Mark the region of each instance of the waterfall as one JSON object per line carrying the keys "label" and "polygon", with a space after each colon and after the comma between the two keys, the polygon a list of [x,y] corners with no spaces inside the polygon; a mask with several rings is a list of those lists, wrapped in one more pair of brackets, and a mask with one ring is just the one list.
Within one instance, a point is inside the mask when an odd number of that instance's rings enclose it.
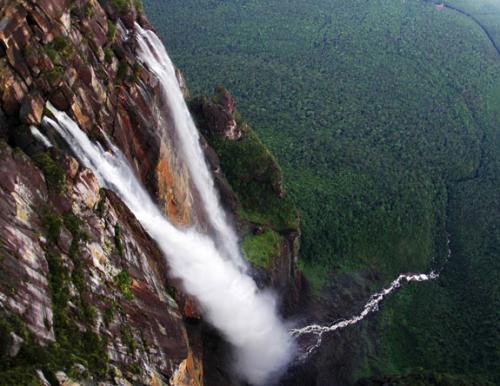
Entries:
{"label": "waterfall", "polygon": [[163,95],[166,100],[175,129],[180,142],[182,151],[193,181],[200,195],[204,206],[208,214],[209,219],[217,234],[217,240],[223,253],[242,269],[246,269],[246,264],[241,255],[236,234],[227,221],[226,216],[220,204],[218,195],[215,189],[213,179],[205,161],[204,153],[199,143],[199,134],[185,101],[177,79],[174,66],[167,53],[163,44],[154,32],[142,29],[137,23],[135,28],[138,45],[137,53],[138,59],[158,78]]}
{"label": "waterfall", "polygon": [[[236,370],[251,384],[261,384],[268,381],[270,377],[284,369],[291,358],[294,349],[293,342],[277,313],[275,299],[271,294],[259,291],[254,281],[237,267],[232,261],[222,257],[212,239],[191,229],[179,230],[167,220],[138,180],[123,154],[113,144],[109,144],[112,152],[107,152],[100,146],[91,142],[87,136],[69,116],[48,104],[49,109],[53,115],[53,119],[45,117],[44,124],[52,126],[66,141],[83,165],[92,170],[102,185],[116,193],[130,210],[148,233],[156,242],[166,259],[173,275],[181,279],[185,291],[197,299],[207,320],[220,331],[227,340],[234,346],[236,355]],[[195,157],[200,156],[199,152],[195,152]]]}

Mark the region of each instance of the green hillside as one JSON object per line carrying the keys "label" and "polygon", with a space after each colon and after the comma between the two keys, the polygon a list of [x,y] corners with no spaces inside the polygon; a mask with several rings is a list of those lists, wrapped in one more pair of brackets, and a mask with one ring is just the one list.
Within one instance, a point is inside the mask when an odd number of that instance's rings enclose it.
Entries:
{"label": "green hillside", "polygon": [[302,213],[302,244],[303,270],[319,297],[328,295],[327,284],[342,274],[354,275],[367,268],[377,279],[365,283],[369,288],[379,288],[403,271],[424,271],[441,266],[447,254],[446,234],[450,232],[453,254],[439,282],[409,287],[390,300],[377,319],[377,333],[365,339],[381,341],[359,363],[350,380],[377,375],[400,374],[419,368],[435,372],[468,375],[500,382],[500,333],[498,323],[500,295],[500,205],[498,201],[500,181],[500,56],[492,42],[500,38],[500,13],[498,1],[459,0],[446,2],[462,11],[438,7],[424,0],[316,0],[267,0],[176,0],[168,1],[146,0],[145,9],[163,37],[175,63],[182,69],[193,94],[210,94],[215,84],[223,84],[232,92],[240,110],[281,162],[287,186]]}

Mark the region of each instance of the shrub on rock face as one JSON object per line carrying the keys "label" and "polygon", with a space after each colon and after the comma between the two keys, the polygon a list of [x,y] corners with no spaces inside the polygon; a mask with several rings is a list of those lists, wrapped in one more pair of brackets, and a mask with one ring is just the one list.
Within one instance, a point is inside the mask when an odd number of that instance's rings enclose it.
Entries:
{"label": "shrub on rock face", "polygon": [[48,153],[44,152],[45,153],[40,153],[34,156],[33,159],[36,165],[41,169],[44,174],[48,187],[60,193],[64,191],[65,187],[66,177],[64,169],[54,161]]}
{"label": "shrub on rock face", "polygon": [[268,267],[270,257],[274,257],[279,256],[281,239],[280,235],[271,229],[267,229],[258,234],[248,234],[244,240],[242,247],[246,258],[255,265],[264,269]]}
{"label": "shrub on rock face", "polygon": [[123,270],[115,277],[115,281],[120,291],[125,297],[126,299],[131,300],[134,298],[133,294],[131,290],[131,288],[133,281],[128,272],[124,270]]}
{"label": "shrub on rock face", "polygon": [[[218,155],[221,167],[230,185],[237,195],[242,205],[238,213],[242,219],[258,224],[263,224],[276,230],[297,229],[299,220],[295,206],[289,198],[285,195],[282,182],[282,172],[275,158],[253,130],[241,117],[234,107],[234,102],[229,92],[223,86],[217,86],[213,96],[193,98],[190,102],[190,108],[199,128]],[[230,124],[236,128],[231,131],[227,131]],[[229,133],[238,133],[235,137]]]}
{"label": "shrub on rock face", "polygon": [[130,5],[130,0],[111,0],[112,5],[118,9],[120,11],[124,11],[128,9]]}

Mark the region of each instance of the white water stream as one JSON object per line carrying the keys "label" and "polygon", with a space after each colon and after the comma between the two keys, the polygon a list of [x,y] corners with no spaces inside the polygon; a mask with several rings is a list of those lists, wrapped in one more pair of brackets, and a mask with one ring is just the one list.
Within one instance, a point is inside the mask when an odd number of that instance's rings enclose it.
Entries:
{"label": "white water stream", "polygon": [[160,39],[151,31],[144,30],[136,24],[139,60],[158,77],[191,176],[216,234],[215,240],[192,229],[180,231],[166,219],[142,186],[119,149],[110,143],[112,153],[91,142],[86,135],[68,115],[48,106],[55,119],[44,118],[44,124],[54,127],[67,142],[83,164],[92,170],[103,186],[115,191],[158,245],[167,259],[173,275],[181,279],[186,292],[198,300],[208,321],[215,326],[236,349],[236,369],[249,382],[256,385],[264,383],[287,366],[294,352],[294,343],[292,339],[308,335],[314,336],[314,341],[301,352],[297,359],[303,361],[320,347],[324,334],[345,328],[358,323],[377,310],[384,298],[408,282],[422,282],[436,279],[440,274],[433,272],[426,274],[402,274],[386,288],[371,296],[359,315],[325,326],[314,324],[287,331],[277,313],[275,298],[269,294],[258,290],[254,282],[246,273],[246,264],[240,253],[236,234],[227,221],[225,213],[220,204],[211,174],[207,166],[199,141],[199,135],[185,102],[175,74],[175,69]]}
{"label": "white water stream", "polygon": [[370,314],[378,311],[380,303],[389,295],[399,289],[403,284],[413,282],[421,282],[430,281],[438,279],[442,270],[450,258],[452,253],[450,245],[450,235],[447,233],[447,255],[439,272],[432,271],[428,274],[401,274],[386,288],[372,295],[367,303],[365,304],[361,313],[345,320],[341,320],[330,325],[323,325],[313,324],[300,328],[293,329],[288,332],[294,337],[298,338],[309,335],[313,335],[314,337],[312,344],[305,345],[296,356],[297,362],[303,362],[321,346],[324,334],[336,331],[358,323],[366,318]]}
{"label": "white water stream", "polygon": [[44,124],[52,126],[66,141],[83,164],[92,170],[103,186],[113,191],[119,196],[158,245],[166,258],[173,275],[181,279],[186,292],[196,298],[201,306],[206,318],[235,348],[237,371],[249,382],[256,385],[264,383],[274,374],[285,368],[293,354],[293,341],[277,314],[275,298],[271,294],[259,291],[254,281],[237,267],[232,261],[223,257],[212,239],[193,230],[178,230],[167,220],[138,180],[120,150],[110,143],[112,153],[106,151],[98,145],[91,142],[87,136],[69,116],[49,105],[49,108],[55,119],[44,117]]}
{"label": "white water stream", "polygon": [[297,358],[300,361],[304,361],[321,346],[323,334],[336,331],[358,323],[366,318],[371,313],[378,311],[380,303],[390,294],[400,288],[404,282],[422,282],[437,279],[439,274],[432,272],[428,274],[402,274],[390,284],[391,285],[379,292],[373,294],[365,305],[361,313],[346,320],[342,320],[330,325],[322,326],[317,324],[313,324],[300,328],[290,330],[290,334],[296,338],[305,335],[315,335],[315,339],[311,345],[306,346]]}
{"label": "white water stream", "polygon": [[237,235],[228,223],[225,213],[220,204],[218,195],[215,188],[212,176],[206,164],[204,154],[199,142],[199,133],[191,116],[178,82],[173,64],[167,53],[163,44],[156,34],[152,31],[143,29],[136,23],[135,28],[138,45],[138,58],[148,69],[154,73],[159,80],[163,95],[167,102],[175,129],[180,142],[184,157],[190,171],[190,174],[203,202],[204,206],[208,213],[209,220],[213,226],[218,236],[216,240],[225,256],[233,260],[240,269],[246,270],[246,264],[240,252]]}

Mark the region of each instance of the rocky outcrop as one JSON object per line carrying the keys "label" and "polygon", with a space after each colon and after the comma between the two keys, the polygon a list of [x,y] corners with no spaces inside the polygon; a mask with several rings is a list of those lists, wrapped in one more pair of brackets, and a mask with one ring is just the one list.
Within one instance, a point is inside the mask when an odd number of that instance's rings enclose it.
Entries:
{"label": "rocky outcrop", "polygon": [[256,279],[262,287],[269,286],[277,290],[282,300],[284,312],[291,312],[298,305],[302,278],[297,268],[300,232],[298,214],[294,206],[286,195],[283,186],[283,175],[274,157],[236,110],[232,96],[225,88],[217,86],[212,96],[190,98],[189,106],[199,128],[208,143],[205,147],[207,160],[209,160],[219,191],[228,210],[235,212],[240,235],[243,241],[243,250],[252,263]]}
{"label": "rocky outcrop", "polygon": [[[103,189],[94,175],[78,163],[64,142],[43,118],[51,118],[47,103],[69,114],[91,139],[108,148],[109,141],[118,146],[171,222],[180,227],[208,228],[207,215],[200,204],[200,194],[194,187],[156,77],[137,60],[134,33],[135,23],[151,28],[141,9],[140,1],[88,0],[44,0],[22,1],[0,0],[0,384],[70,384],[80,382],[85,384],[182,385],[203,385],[205,377],[204,359],[205,327],[196,301],[183,293],[179,282],[169,278],[168,265],[153,242],[116,195]],[[261,285],[271,285],[278,288],[289,308],[297,294],[298,217],[283,191],[281,173],[271,154],[239,119],[230,93],[220,86],[213,97],[203,99],[199,105],[205,137],[201,140],[221,197],[229,211],[238,213],[236,219],[241,235],[245,240],[261,228],[277,239],[272,251],[263,251],[266,265],[254,268]],[[243,147],[244,153],[228,157],[244,167],[238,174],[228,166],[228,159],[215,144],[220,138]],[[255,202],[241,191],[250,186],[260,186]],[[254,213],[257,202],[265,202],[258,219],[241,213]],[[177,78],[185,96],[190,95],[181,73],[177,70]],[[251,151],[256,151],[256,166],[251,168]],[[275,207],[277,213],[266,213]]]}
{"label": "rocky outcrop", "polygon": [[[190,225],[205,226],[205,215],[197,203],[187,168],[178,149],[170,122],[157,111],[164,105],[156,78],[137,62],[133,40],[128,38],[136,22],[148,27],[147,21],[136,6],[139,2],[85,1],[50,0],[23,2],[0,1],[0,134],[3,140],[0,157],[1,191],[0,228],[0,320],[6,320],[3,331],[6,337],[19,336],[24,343],[9,338],[10,352],[19,352],[0,368],[13,378],[35,376],[35,369],[23,367],[24,351],[41,344],[45,353],[33,363],[49,378],[59,371],[67,373],[78,360],[69,363],[65,355],[77,355],[84,364],[86,376],[104,380],[113,378],[127,380],[133,384],[202,384],[201,349],[193,350],[197,342],[190,342],[183,317],[198,319],[200,315],[195,302],[182,294],[179,284],[168,280],[168,268],[155,246],[120,201],[110,192],[104,192],[91,172],[80,167],[54,132],[41,124],[47,101],[71,115],[87,134],[107,147],[103,132],[122,150],[172,222],[183,226]],[[96,339],[95,353],[73,336],[77,330]],[[108,375],[92,370],[93,356],[100,356]],[[74,353],[64,342],[68,339],[76,340]],[[46,153],[48,141],[54,147]],[[13,376],[11,369],[19,369]]]}
{"label": "rocky outcrop", "polygon": [[[76,160],[68,160],[64,191],[56,192],[46,186],[48,175],[44,176],[27,156],[3,144],[0,150],[0,167],[2,204],[0,209],[2,257],[0,261],[0,312],[18,316],[29,331],[25,343],[48,345],[70,339],[75,346],[79,344],[72,335],[72,329],[95,335],[103,345],[103,349],[93,354],[102,356],[99,360],[117,368],[124,379],[128,379],[134,384],[151,384],[154,377],[166,382],[185,367],[185,360],[194,361],[181,311],[173,297],[175,292],[167,281],[168,273],[164,260],[154,245],[122,203],[112,193],[101,190],[97,181],[90,171],[75,166]],[[34,359],[39,366],[56,356],[55,365],[61,365],[65,362],[57,356],[64,353],[50,347],[44,357]],[[78,350],[83,360],[91,364],[91,354]],[[19,350],[18,341],[9,345],[10,352]],[[16,355],[12,355],[12,367],[16,365]],[[23,334],[14,328],[9,334]],[[68,292],[63,301],[61,291]],[[189,371],[183,378],[190,377]]]}
{"label": "rocky outcrop", "polygon": [[203,98],[202,103],[198,104],[201,108],[201,113],[205,121],[204,128],[206,130],[212,135],[222,136],[231,140],[236,140],[240,139],[242,134],[239,126],[237,125],[235,117],[234,102],[230,93],[223,86],[218,86],[215,90],[214,95],[210,98]]}
{"label": "rocky outcrop", "polygon": [[53,313],[48,278],[49,268],[44,255],[44,246],[47,240],[44,236],[42,220],[33,208],[43,208],[48,198],[47,190],[41,173],[22,152],[15,152],[3,142],[0,146],[0,158],[2,162],[0,166],[0,232],[1,254],[0,263],[1,267],[0,276],[0,307],[12,313],[22,315],[27,325],[40,342],[47,343],[55,340],[53,328],[46,328],[53,324]]}

